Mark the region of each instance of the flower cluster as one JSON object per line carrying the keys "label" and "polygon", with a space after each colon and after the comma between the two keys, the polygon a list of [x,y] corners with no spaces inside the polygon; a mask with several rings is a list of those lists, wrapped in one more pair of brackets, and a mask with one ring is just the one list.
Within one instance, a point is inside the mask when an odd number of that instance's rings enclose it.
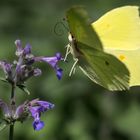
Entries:
{"label": "flower cluster", "polygon": [[15,42],[16,48],[16,53],[15,53],[18,58],[18,60],[13,62],[12,64],[6,61],[0,61],[0,68],[3,69],[4,72],[6,77],[6,80],[12,84],[18,85],[22,85],[26,80],[33,76],[37,76],[41,75],[42,72],[41,71],[39,68],[34,68],[33,65],[36,62],[45,62],[47,63],[54,69],[59,80],[61,79],[63,70],[62,69],[58,67],[58,62],[62,60],[63,60],[60,53],[56,53],[56,55],[52,57],[48,57],[44,56],[35,57],[31,52],[31,45],[29,44],[25,44],[27,45],[23,48],[20,40],[16,40]]}
{"label": "flower cluster", "polygon": [[31,100],[33,101],[27,101],[23,103],[25,104],[20,105],[16,108],[14,109],[16,110],[12,110],[7,104],[8,103],[6,103],[0,99],[0,107],[2,110],[5,118],[4,118],[7,123],[9,123],[17,121],[23,122],[27,117],[32,116],[33,120],[34,118],[33,125],[34,130],[41,130],[44,126],[44,122],[40,120],[41,114],[42,113],[54,108],[54,104],[51,103],[46,101],[42,101],[37,99]]}
{"label": "flower cluster", "polygon": [[30,116],[34,119],[33,124],[33,128],[38,131],[44,127],[44,122],[40,120],[41,114],[54,107],[54,104],[50,103],[46,101],[35,99],[31,101],[27,101],[17,107],[16,108],[15,99],[15,90],[16,86],[18,87],[27,93],[29,93],[29,92],[24,84],[26,80],[33,76],[38,76],[42,73],[41,69],[35,67],[33,63],[40,62],[45,62],[49,64],[54,70],[56,73],[57,78],[60,80],[62,77],[63,70],[58,66],[58,62],[63,60],[60,53],[56,53],[56,55],[51,57],[41,56],[34,56],[31,52],[31,48],[32,48],[30,44],[25,44],[27,45],[23,48],[20,40],[16,40],[15,42],[16,48],[16,52],[17,60],[14,60],[12,64],[6,61],[0,61],[0,67],[3,71],[5,75],[5,78],[0,80],[4,80],[4,81],[9,83],[12,85],[11,98],[10,102],[12,103],[9,105],[0,99],[0,107],[3,112],[4,116],[4,121],[11,126],[12,125],[14,125],[14,122],[18,121],[22,122],[27,119],[26,118]]}

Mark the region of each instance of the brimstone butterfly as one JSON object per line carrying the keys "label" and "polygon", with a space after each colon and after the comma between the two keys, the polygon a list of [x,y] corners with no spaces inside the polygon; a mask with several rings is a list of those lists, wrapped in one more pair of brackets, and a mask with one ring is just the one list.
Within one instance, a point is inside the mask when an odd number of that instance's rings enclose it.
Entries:
{"label": "brimstone butterfly", "polygon": [[122,90],[129,89],[129,86],[138,85],[140,84],[140,67],[138,64],[139,51],[140,43],[140,23],[138,7],[134,6],[123,6],[125,7],[118,8],[114,10],[109,12],[102,17],[96,22],[91,24],[89,17],[86,11],[81,7],[74,7],[67,11],[66,15],[68,23],[70,29],[68,51],[69,53],[69,49],[74,58],[75,62],[80,68],[83,72],[86,75],[93,81],[98,84],[110,90]]}

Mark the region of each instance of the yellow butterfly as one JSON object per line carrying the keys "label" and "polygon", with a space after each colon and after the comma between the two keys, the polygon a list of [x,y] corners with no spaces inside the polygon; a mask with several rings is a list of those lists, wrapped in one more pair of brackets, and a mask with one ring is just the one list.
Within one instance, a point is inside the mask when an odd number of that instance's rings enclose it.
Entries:
{"label": "yellow butterfly", "polygon": [[95,22],[91,24],[93,28],[94,29],[99,37],[101,42],[102,42],[104,49],[104,51],[110,54],[114,55],[126,65],[130,73],[130,85],[128,86],[133,86],[140,85],[140,14],[139,7],[137,6],[122,6],[124,7],[117,8],[112,10],[108,12]]}
{"label": "yellow butterfly", "polygon": [[139,75],[140,69],[139,61],[140,55],[140,19],[139,15],[140,15],[138,6],[122,6],[124,7],[117,8],[110,11],[104,15],[97,21],[91,24],[88,14],[84,8],[80,7],[74,7],[67,11],[66,15],[68,23],[70,29],[68,50],[73,56],[75,62],[72,68],[71,72],[75,67],[76,63],[87,77],[88,77],[94,82],[110,90],[123,90],[128,89],[132,86],[140,85],[140,73]]}

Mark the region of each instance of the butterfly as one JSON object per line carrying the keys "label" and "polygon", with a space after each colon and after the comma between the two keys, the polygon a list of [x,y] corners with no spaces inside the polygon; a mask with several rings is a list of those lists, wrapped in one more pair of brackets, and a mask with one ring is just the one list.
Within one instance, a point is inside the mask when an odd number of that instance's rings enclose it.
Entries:
{"label": "butterfly", "polygon": [[74,69],[77,64],[85,75],[91,79],[94,82],[102,86],[107,89],[112,91],[119,90],[124,90],[129,89],[130,86],[139,85],[140,83],[140,66],[138,66],[138,61],[139,55],[138,51],[140,46],[140,21],[138,7],[136,6],[124,6],[110,11],[100,18],[100,19],[93,23],[90,22],[89,16],[86,10],[82,7],[73,7],[66,12],[67,21],[70,30],[69,37],[69,42],[66,55],[70,52],[73,56],[75,62],[72,68],[71,73]]}

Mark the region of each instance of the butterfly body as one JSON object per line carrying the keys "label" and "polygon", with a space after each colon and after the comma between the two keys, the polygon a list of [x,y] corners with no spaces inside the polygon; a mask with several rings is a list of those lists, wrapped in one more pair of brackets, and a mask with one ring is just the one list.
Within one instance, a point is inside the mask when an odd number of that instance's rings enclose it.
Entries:
{"label": "butterfly body", "polygon": [[71,35],[71,34],[69,34],[68,39],[69,39],[69,43],[70,51],[73,56],[74,60],[78,59],[78,56],[79,58],[81,54],[79,49],[77,47],[77,43],[75,38],[73,38],[75,37]]}

